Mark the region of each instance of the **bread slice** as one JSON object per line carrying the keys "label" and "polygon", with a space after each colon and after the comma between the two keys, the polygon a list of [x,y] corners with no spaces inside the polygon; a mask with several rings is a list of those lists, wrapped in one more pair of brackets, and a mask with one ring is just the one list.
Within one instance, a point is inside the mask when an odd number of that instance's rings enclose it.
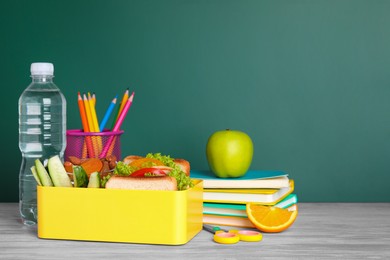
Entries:
{"label": "bread slice", "polygon": [[107,182],[105,188],[108,189],[115,189],[138,190],[162,190],[177,191],[177,182],[175,178],[170,176],[158,177],[139,177],[117,176],[112,176]]}
{"label": "bread slice", "polygon": [[187,160],[181,159],[174,159],[174,163],[180,167],[182,171],[184,171],[188,177],[189,175],[190,177],[190,164]]}

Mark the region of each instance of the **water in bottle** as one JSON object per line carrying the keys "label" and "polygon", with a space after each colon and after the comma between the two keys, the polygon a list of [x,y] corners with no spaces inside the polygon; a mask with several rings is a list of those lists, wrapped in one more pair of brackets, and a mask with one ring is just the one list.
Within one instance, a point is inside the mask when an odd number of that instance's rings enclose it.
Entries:
{"label": "water in bottle", "polygon": [[66,144],[66,101],[60,90],[53,82],[53,76],[54,68],[52,63],[33,63],[31,66],[31,72],[32,82],[24,91],[19,99],[19,145],[22,155],[22,161],[19,176],[19,207],[23,223],[27,225],[34,225],[37,223],[36,182],[33,176],[30,168],[34,165],[34,160],[39,159],[45,163],[51,156],[59,155],[62,160]]}

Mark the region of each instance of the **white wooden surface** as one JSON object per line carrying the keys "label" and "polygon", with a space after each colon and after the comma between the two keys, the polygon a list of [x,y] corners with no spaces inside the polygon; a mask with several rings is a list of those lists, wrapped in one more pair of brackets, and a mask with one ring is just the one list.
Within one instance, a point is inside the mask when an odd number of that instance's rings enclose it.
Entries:
{"label": "white wooden surface", "polygon": [[233,245],[223,245],[212,242],[212,234],[203,231],[186,245],[172,246],[117,243],[53,240],[46,240],[37,238],[36,229],[23,226],[19,219],[17,203],[0,203],[0,260],[25,259],[116,259],[200,259],[300,259],[390,259],[390,203],[300,203],[298,218],[292,227],[286,231],[276,234],[263,234],[263,241],[256,243],[243,242]]}

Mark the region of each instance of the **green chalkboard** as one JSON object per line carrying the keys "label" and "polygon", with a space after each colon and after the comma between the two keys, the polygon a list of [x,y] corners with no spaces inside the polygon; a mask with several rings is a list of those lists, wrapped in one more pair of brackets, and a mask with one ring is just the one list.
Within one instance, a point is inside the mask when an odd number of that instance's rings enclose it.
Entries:
{"label": "green chalkboard", "polygon": [[29,65],[36,61],[49,61],[55,64],[55,81],[62,90],[67,100],[67,122],[69,130],[81,127],[77,106],[77,91],[97,93],[97,117],[101,118],[110,101],[116,94],[122,95],[126,88],[136,92],[134,102],[123,126],[122,155],[158,152],[188,159],[193,169],[208,169],[205,151],[207,138],[215,131],[227,128],[245,131],[253,138],[255,152],[251,169],[286,171],[294,180],[299,201],[390,201],[390,1],[359,0],[323,1],[297,0],[275,1],[223,0],[105,1],[101,0],[37,1],[6,0],[0,3],[0,31],[2,35],[0,53],[2,123],[1,131],[2,185],[0,192],[0,201],[18,201],[18,174],[21,157],[18,147],[18,97],[29,83]]}

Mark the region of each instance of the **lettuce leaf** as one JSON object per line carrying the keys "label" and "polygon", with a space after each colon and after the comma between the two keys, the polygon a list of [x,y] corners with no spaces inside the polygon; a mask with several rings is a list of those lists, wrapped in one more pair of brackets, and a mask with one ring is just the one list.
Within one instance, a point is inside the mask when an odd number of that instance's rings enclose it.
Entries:
{"label": "lettuce leaf", "polygon": [[133,167],[131,166],[126,164],[122,161],[119,161],[114,169],[113,173],[116,175],[121,176],[128,176],[136,170],[139,168]]}

